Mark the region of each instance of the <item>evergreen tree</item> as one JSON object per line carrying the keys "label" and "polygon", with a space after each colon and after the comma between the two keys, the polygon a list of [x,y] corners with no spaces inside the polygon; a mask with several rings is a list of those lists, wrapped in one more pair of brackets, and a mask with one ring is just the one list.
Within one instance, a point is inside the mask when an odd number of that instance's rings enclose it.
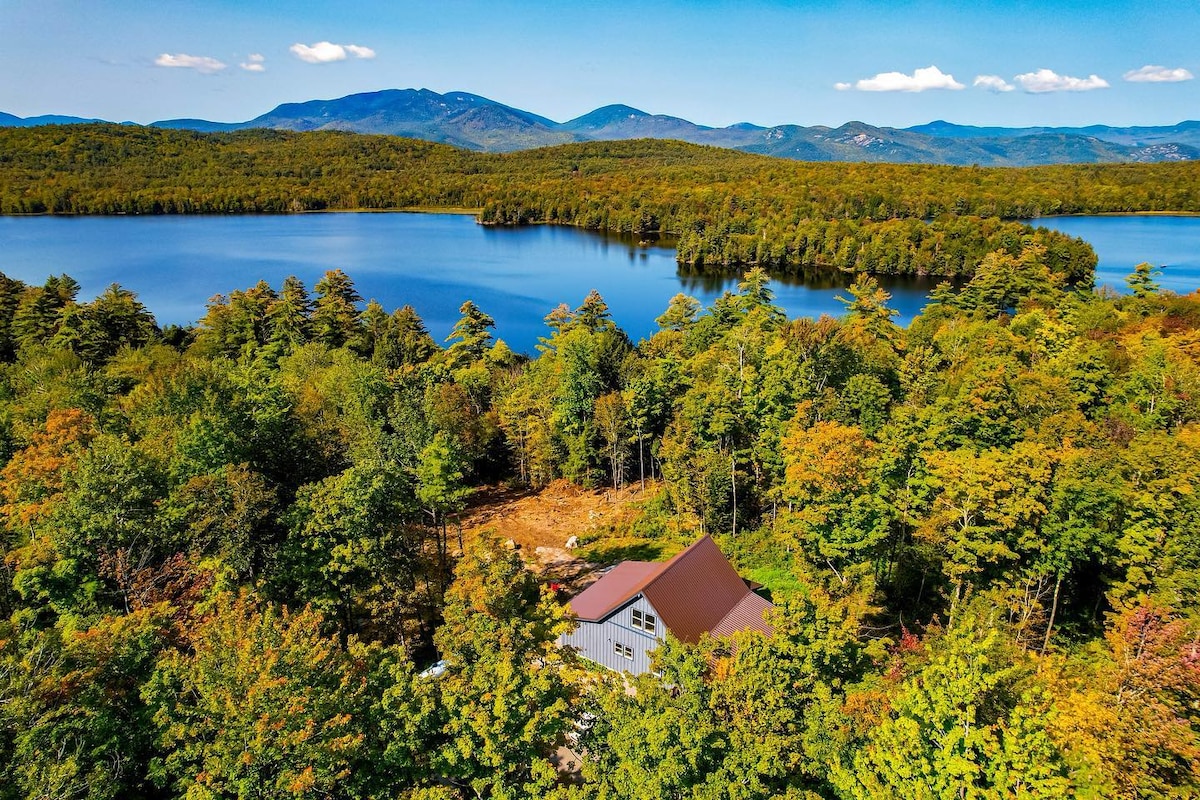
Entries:
{"label": "evergreen tree", "polygon": [[314,287],[316,295],[311,321],[314,339],[331,348],[341,347],[354,340],[360,330],[358,305],[362,300],[349,277],[339,269],[326,271],[323,278]]}

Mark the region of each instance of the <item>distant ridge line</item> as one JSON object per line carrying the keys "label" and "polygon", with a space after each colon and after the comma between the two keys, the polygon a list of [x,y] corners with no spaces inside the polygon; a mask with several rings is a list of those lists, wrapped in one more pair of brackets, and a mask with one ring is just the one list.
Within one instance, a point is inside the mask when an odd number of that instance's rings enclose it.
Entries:
{"label": "distant ridge line", "polygon": [[[639,138],[672,139],[797,160],[874,162],[996,166],[1027,166],[1048,164],[1186,161],[1200,160],[1200,121],[1188,120],[1169,126],[1000,127],[961,125],[941,120],[906,128],[878,127],[854,120],[838,127],[783,125],[766,127],[744,122],[721,128],[700,125],[679,117],[649,113],[625,104],[611,104],[562,123],[461,90],[440,94],[428,89],[388,89],[335,98],[281,104],[264,114],[244,122],[220,122],[191,118],[159,120],[149,126],[217,133],[256,128],[302,131],[327,130],[404,136],[486,152],[501,152],[585,141],[627,140]],[[106,122],[98,119],[53,115],[24,118],[0,112],[0,127]]]}

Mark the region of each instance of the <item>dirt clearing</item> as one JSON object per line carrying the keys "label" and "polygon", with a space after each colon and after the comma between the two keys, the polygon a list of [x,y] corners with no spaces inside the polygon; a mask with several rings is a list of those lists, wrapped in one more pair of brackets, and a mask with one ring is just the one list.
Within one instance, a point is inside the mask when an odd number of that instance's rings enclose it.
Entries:
{"label": "dirt clearing", "polygon": [[[464,535],[468,541],[488,529],[502,540],[512,540],[519,548],[524,559],[549,579],[561,582],[576,590],[594,580],[598,570],[612,560],[604,556],[609,550],[588,546],[601,537],[607,545],[627,541],[631,525],[640,513],[640,502],[645,498],[638,484],[620,489],[582,489],[560,479],[539,490],[498,486],[485,488],[476,493],[462,519]],[[565,545],[573,535],[579,539],[580,547],[569,550]],[[587,555],[595,561],[587,561],[580,555]]]}

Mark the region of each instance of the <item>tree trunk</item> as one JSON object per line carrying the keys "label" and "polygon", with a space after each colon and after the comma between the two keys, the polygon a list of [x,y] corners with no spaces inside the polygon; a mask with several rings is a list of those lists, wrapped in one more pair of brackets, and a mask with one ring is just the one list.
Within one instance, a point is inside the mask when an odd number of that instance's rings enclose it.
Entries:
{"label": "tree trunk", "polygon": [[1055,621],[1056,614],[1062,580],[1061,573],[1057,575],[1050,616],[1041,650],[1041,654],[1045,653],[1048,647]]}
{"label": "tree trunk", "polygon": [[644,448],[644,438],[640,427],[638,431],[639,455],[639,468],[641,489],[644,494],[645,488]]}
{"label": "tree trunk", "polygon": [[737,531],[737,501],[736,478],[736,459],[734,453],[731,448],[731,478],[732,500],[732,535],[736,537]]}

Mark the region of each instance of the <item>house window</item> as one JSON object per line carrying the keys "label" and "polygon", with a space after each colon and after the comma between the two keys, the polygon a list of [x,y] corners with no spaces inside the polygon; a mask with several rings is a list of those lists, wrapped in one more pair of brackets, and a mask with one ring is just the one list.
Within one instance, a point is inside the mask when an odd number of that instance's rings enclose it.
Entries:
{"label": "house window", "polygon": [[631,616],[632,627],[652,633],[656,633],[656,628],[657,620],[656,616],[634,609]]}
{"label": "house window", "polygon": [[614,653],[623,657],[628,660],[633,660],[633,648],[618,642],[614,642]]}

